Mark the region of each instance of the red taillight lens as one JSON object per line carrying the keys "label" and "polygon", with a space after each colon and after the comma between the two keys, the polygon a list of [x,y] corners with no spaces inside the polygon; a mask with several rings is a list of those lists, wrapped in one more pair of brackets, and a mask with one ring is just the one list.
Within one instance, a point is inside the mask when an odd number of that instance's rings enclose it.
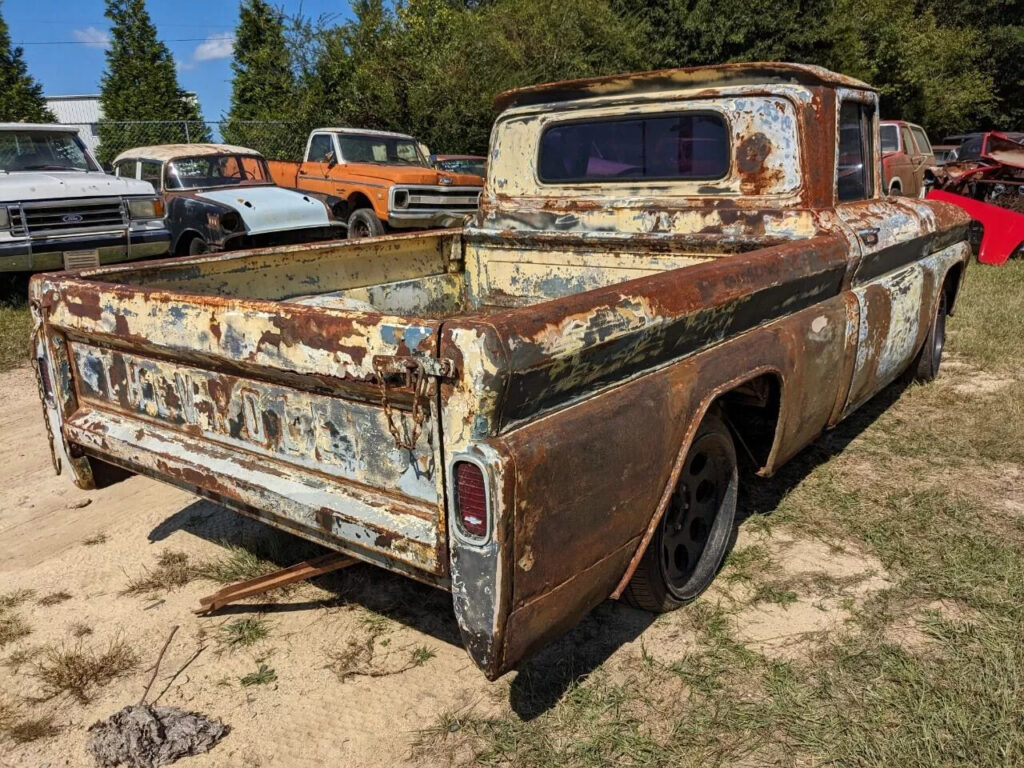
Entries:
{"label": "red taillight lens", "polygon": [[460,461],[454,464],[455,505],[459,523],[463,531],[470,536],[485,538],[488,532],[487,509],[487,492],[485,480],[481,470],[475,463]]}

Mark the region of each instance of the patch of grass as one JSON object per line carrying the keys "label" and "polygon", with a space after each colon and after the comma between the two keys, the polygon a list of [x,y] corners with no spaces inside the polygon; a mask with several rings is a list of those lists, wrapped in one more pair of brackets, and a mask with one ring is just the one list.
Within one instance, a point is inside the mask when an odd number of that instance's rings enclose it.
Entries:
{"label": "patch of grass", "polygon": [[7,658],[3,664],[16,673],[22,666],[35,659],[40,654],[42,649],[38,647],[27,647],[20,648],[12,652]]}
{"label": "patch of grass", "polygon": [[102,544],[108,540],[108,536],[106,533],[100,532],[84,539],[81,543],[85,546],[94,546]]}
{"label": "patch of grass", "polygon": [[22,589],[0,595],[0,648],[29,634],[31,629],[21,616],[13,611],[19,606],[34,596],[34,590]]}
{"label": "patch of grass", "polygon": [[258,685],[265,685],[276,681],[277,677],[276,672],[264,663],[260,663],[257,671],[246,675],[240,678],[240,684],[244,687],[248,687]]}
{"label": "patch of grass", "polygon": [[6,611],[0,613],[0,649],[6,645],[30,634],[31,630],[29,626],[19,615]]}
{"label": "patch of grass", "polygon": [[30,338],[32,323],[31,317],[27,304],[23,301],[13,305],[0,301],[0,371],[5,371],[28,364],[30,357]]}
{"label": "patch of grass", "polygon": [[22,589],[0,595],[0,611],[15,608],[33,597],[35,593],[34,590],[26,589]]}
{"label": "patch of grass", "polygon": [[230,648],[251,646],[268,635],[269,629],[265,620],[258,618],[247,618],[232,622],[224,626],[222,630],[224,643]]}
{"label": "patch of grass", "polygon": [[42,659],[36,665],[35,673],[50,697],[67,692],[83,702],[88,701],[91,690],[105,685],[117,678],[131,673],[137,666],[139,661],[138,654],[121,638],[112,641],[102,652],[91,649],[84,649],[80,644],[70,648],[65,646],[45,648]]}
{"label": "patch of grass", "polygon": [[730,552],[724,566],[722,575],[728,582],[735,582],[750,583],[766,572],[774,564],[768,548],[760,544],[754,544]]}
{"label": "patch of grass", "polygon": [[60,728],[56,726],[52,715],[45,715],[41,717],[18,720],[3,731],[15,742],[21,744],[33,742],[45,738],[51,738],[59,734]]}
{"label": "patch of grass", "polygon": [[1024,310],[1024,259],[1017,258],[1000,267],[992,267],[975,263],[970,265],[963,290],[958,300],[955,316],[950,324],[951,332],[948,346],[949,352],[971,358],[972,362],[988,369],[1011,369],[1024,360],[1024,339],[1020,332]]}
{"label": "patch of grass", "polygon": [[80,622],[76,622],[70,626],[70,633],[76,638],[81,638],[85,636],[93,634],[93,629],[85,623]]}
{"label": "patch of grass", "polygon": [[414,649],[411,654],[411,664],[414,666],[421,666],[436,656],[436,653],[432,650],[424,646],[421,646]]}
{"label": "patch of grass", "polygon": [[68,600],[72,598],[71,594],[65,591],[59,591],[57,592],[51,593],[41,598],[37,602],[38,605],[46,607],[52,606]]}
{"label": "patch of grass", "polygon": [[269,574],[279,569],[277,565],[251,549],[225,543],[226,550],[224,554],[213,560],[202,565],[197,569],[198,575],[210,580],[223,583],[230,583],[255,578]]}
{"label": "patch of grass", "polygon": [[780,605],[785,607],[796,602],[798,598],[797,593],[787,587],[787,585],[774,582],[766,582],[758,585],[755,591],[753,603],[767,602],[773,604]]}
{"label": "patch of grass", "polygon": [[123,594],[148,594],[153,592],[170,590],[183,586],[199,576],[201,568],[192,562],[187,553],[165,549],[158,557],[156,567],[145,571],[144,575],[131,579]]}

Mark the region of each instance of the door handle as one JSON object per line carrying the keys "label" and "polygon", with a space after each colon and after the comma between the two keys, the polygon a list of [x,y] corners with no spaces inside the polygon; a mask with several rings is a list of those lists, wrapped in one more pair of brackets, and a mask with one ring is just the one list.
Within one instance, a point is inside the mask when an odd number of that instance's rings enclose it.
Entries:
{"label": "door handle", "polygon": [[879,228],[875,227],[870,228],[865,228],[857,231],[857,233],[863,243],[869,246],[874,246],[878,244],[879,240]]}

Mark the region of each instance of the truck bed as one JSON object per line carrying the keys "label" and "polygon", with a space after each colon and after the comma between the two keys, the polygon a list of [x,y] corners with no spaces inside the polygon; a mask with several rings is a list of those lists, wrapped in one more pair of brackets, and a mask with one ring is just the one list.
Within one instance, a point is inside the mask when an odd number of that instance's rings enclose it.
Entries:
{"label": "truck bed", "polygon": [[[550,379],[544,403],[566,402],[580,386],[599,386],[603,372],[586,357],[626,339],[641,354],[643,340],[664,345],[657,321],[623,298],[614,286],[691,266],[711,265],[726,253],[768,244],[704,240],[670,253],[634,243],[626,252],[621,241],[568,245],[552,238],[467,239],[460,230],[190,258],[44,277],[33,286],[48,319],[43,343],[60,363],[44,380],[63,410],[65,437],[83,455],[67,457],[81,485],[93,482],[98,460],[165,479],[288,530],[435,584],[447,584],[443,433],[449,447],[509,426],[539,403],[531,388]],[[516,341],[515,329],[543,336],[534,307],[548,301],[550,317],[561,316],[557,302],[583,293],[602,307],[589,327],[561,324],[558,338],[546,347]],[[579,380],[568,380],[557,371],[566,356],[580,363]],[[425,373],[421,382],[403,373],[411,360]],[[452,387],[442,404],[441,385]],[[509,392],[501,413],[502,386]]]}

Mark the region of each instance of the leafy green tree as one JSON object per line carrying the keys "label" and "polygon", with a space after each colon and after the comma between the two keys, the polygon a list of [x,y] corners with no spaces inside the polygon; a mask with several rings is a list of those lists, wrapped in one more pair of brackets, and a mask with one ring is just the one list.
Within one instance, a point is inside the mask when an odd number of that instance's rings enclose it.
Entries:
{"label": "leafy green tree", "polygon": [[185,142],[201,142],[210,140],[209,128],[201,118],[198,102],[179,87],[173,59],[166,45],[159,41],[143,0],[106,0],[106,15],[112,23],[111,44],[107,52],[107,68],[101,80],[101,101],[104,117],[99,126],[100,142],[98,153],[101,162],[108,162],[125,149],[140,145]]}
{"label": "leafy green tree", "polygon": [[8,26],[0,15],[0,121],[17,122],[53,122],[55,118],[47,106],[39,83],[29,75],[21,47],[12,47]]}
{"label": "leafy green tree", "polygon": [[339,26],[322,19],[315,25],[292,25],[293,61],[299,61],[298,108],[306,125],[335,123],[410,132],[439,152],[484,151],[493,117],[493,97],[502,90],[540,82],[634,70],[762,60],[780,60],[816,64],[865,80],[880,89],[883,117],[909,119],[923,124],[935,137],[976,128],[1024,128],[1024,2],[1003,0],[738,0],[356,0],[353,21]]}
{"label": "leafy green tree", "polygon": [[222,132],[226,142],[252,147],[273,158],[289,158],[299,154],[305,138],[290,121],[294,119],[295,83],[290,55],[287,46],[284,14],[263,0],[245,0],[240,9],[240,16],[235,35],[231,107]]}
{"label": "leafy green tree", "polygon": [[379,0],[359,0],[353,4],[354,21],[344,26],[322,31],[317,44],[317,53],[301,84],[303,111],[307,124],[345,124],[410,133],[438,152],[485,152],[494,115],[493,98],[501,91],[527,84],[639,68],[643,63],[637,31],[623,23],[606,0],[498,0],[468,4],[451,0],[407,0],[393,8]]}

